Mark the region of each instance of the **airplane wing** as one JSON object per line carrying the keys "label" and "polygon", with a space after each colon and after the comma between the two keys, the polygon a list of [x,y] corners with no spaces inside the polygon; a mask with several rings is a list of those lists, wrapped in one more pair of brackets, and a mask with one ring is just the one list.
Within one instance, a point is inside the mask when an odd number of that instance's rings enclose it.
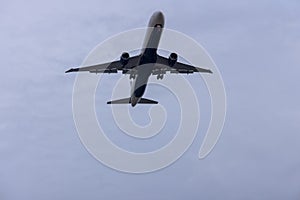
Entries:
{"label": "airplane wing", "polygon": [[136,55],[138,56],[129,57],[127,61],[126,59],[126,62],[122,64],[123,63],[119,60],[111,62],[100,64],[89,66],[82,67],[76,68],[72,68],[66,71],[65,73],[87,71],[91,73],[117,73],[119,69],[123,71],[123,73],[126,73],[138,65],[138,62],[140,58],[140,55]]}
{"label": "airplane wing", "polygon": [[[111,62],[100,64],[95,65],[76,68],[72,68],[66,71],[65,73],[87,71],[91,73],[116,73],[121,70],[123,74],[127,73],[134,74],[136,73],[136,68],[138,65],[141,55],[136,55],[138,56],[128,57],[125,64],[123,61],[123,63],[119,60]],[[157,58],[156,64],[152,72],[153,75],[165,74],[166,72],[175,73],[185,73],[187,74],[196,72],[207,73],[212,73],[212,71],[211,70],[193,66],[179,62],[175,61],[174,63],[170,63],[170,59],[158,55]]]}
{"label": "airplane wing", "polygon": [[206,69],[186,64],[179,62],[174,62],[174,64],[170,64],[170,60],[167,58],[158,55],[157,60],[157,64],[154,70],[153,71],[153,75],[160,74],[162,73],[163,75],[165,72],[176,73],[185,73],[187,74],[196,72],[207,73],[211,73],[213,72],[209,69]]}

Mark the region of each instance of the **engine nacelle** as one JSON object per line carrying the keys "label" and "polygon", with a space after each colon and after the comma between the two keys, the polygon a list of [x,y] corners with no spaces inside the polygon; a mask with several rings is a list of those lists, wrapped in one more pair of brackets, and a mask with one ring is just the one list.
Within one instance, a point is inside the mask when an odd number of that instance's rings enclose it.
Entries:
{"label": "engine nacelle", "polygon": [[130,56],[129,57],[129,53],[125,52],[123,53],[122,54],[120,58],[120,61],[123,66],[127,64]]}
{"label": "engine nacelle", "polygon": [[171,67],[177,62],[178,56],[176,53],[171,53],[169,57],[168,62],[169,66],[171,66]]}

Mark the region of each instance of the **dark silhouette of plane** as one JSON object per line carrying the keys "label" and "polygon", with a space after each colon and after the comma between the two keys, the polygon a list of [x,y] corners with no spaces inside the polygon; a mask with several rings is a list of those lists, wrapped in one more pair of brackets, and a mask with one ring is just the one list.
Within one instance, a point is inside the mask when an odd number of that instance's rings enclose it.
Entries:
{"label": "dark silhouette of plane", "polygon": [[157,50],[164,25],[164,16],[162,12],[158,11],[151,16],[148,26],[149,27],[146,33],[143,46],[140,55],[130,57],[128,52],[123,52],[119,60],[113,62],[77,68],[72,68],[66,71],[66,73],[73,72],[88,71],[92,73],[116,73],[121,70],[123,74],[130,74],[130,79],[133,79],[131,97],[107,102],[107,104],[131,104],[133,107],[137,104],[157,104],[158,102],[150,99],[142,98],[146,88],[148,80],[151,74],[153,75],[157,75],[157,79],[162,79],[166,72],[175,73],[182,73],[187,74],[196,72],[211,73],[213,72],[209,69],[205,69],[178,62],[177,63],[178,55],[175,53],[171,53],[168,59],[157,54]]}

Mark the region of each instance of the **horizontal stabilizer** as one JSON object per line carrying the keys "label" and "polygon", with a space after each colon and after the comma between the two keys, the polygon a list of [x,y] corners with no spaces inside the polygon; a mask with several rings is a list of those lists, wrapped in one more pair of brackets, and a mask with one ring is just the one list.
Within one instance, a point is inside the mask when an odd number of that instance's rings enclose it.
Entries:
{"label": "horizontal stabilizer", "polygon": [[[131,102],[131,98],[123,98],[125,99],[120,99],[107,102],[107,104],[130,104]],[[156,101],[144,98],[141,98],[139,102],[137,103],[140,104],[158,104],[158,102]]]}
{"label": "horizontal stabilizer", "polygon": [[107,104],[127,104],[131,103],[130,98],[123,98],[125,99],[121,99],[110,101],[108,101]]}
{"label": "horizontal stabilizer", "polygon": [[158,104],[158,102],[156,101],[144,98],[140,98],[142,99],[137,103],[140,104]]}

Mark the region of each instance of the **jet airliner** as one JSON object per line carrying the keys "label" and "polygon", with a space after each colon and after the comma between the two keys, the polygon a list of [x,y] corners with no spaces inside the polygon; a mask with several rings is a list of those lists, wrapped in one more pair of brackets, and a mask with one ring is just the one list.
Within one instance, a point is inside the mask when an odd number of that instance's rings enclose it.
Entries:
{"label": "jet airliner", "polygon": [[187,74],[197,72],[208,73],[212,73],[211,70],[198,67],[183,63],[177,61],[178,57],[177,53],[171,53],[168,58],[158,55],[157,51],[159,43],[164,26],[164,16],[162,12],[156,11],[151,17],[149,22],[141,52],[139,55],[130,57],[128,52],[123,52],[119,60],[108,63],[94,65],[76,68],[72,68],[66,71],[65,73],[87,71],[91,73],[116,73],[121,70],[123,74],[129,74],[131,79],[133,79],[133,83],[131,87],[131,97],[107,102],[107,104],[129,104],[133,107],[137,104],[156,104],[159,102],[149,99],[143,98],[150,75],[157,75],[157,79],[162,79],[166,72]]}

